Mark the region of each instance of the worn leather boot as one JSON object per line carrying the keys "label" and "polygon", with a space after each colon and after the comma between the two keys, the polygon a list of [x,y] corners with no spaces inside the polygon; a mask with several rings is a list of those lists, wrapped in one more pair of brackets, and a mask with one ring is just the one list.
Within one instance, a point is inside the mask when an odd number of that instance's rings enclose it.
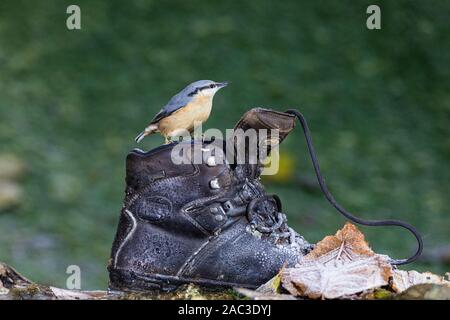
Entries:
{"label": "worn leather boot", "polygon": [[[286,224],[286,217],[281,211],[281,205],[278,197],[267,195],[259,179],[260,165],[218,163],[211,154],[199,164],[195,164],[190,154],[187,164],[174,164],[170,155],[175,146],[189,146],[207,153],[212,142],[191,141],[164,145],[148,152],[134,150],[126,158],[126,194],[108,268],[110,276],[110,289],[121,290],[149,290],[156,289],[171,290],[182,284],[190,283],[213,287],[239,287],[256,288],[270,279],[284,266],[294,266],[312,246]],[[279,128],[278,144],[294,128],[293,116],[264,109],[253,109],[242,118],[236,127],[245,131],[251,128]],[[223,144],[225,150],[236,145],[215,140],[214,145]]]}

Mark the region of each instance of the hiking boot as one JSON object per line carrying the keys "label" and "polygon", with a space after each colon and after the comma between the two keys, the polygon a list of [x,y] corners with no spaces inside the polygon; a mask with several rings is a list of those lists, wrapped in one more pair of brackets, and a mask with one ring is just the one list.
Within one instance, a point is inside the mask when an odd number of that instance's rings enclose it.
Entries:
{"label": "hiking boot", "polygon": [[[115,239],[113,243],[110,262],[108,266],[110,277],[109,288],[115,290],[135,290],[142,291],[156,289],[171,290],[182,284],[191,283],[209,287],[237,287],[256,288],[275,276],[283,266],[293,266],[313,247],[286,224],[286,217],[281,211],[281,203],[277,196],[267,195],[260,180],[261,166],[247,163],[235,164],[217,160],[215,155],[209,153],[213,147],[222,146],[223,150],[237,147],[231,140],[226,143],[217,139],[213,141],[186,141],[161,146],[148,152],[133,150],[126,158],[126,189],[124,202]],[[250,129],[271,128],[281,129],[276,143],[281,142],[294,126],[294,120],[291,116],[263,109],[253,109],[243,117],[235,128],[245,132]],[[189,149],[182,164],[176,164],[173,160],[173,153],[181,148]],[[196,164],[194,150],[202,152],[202,161]],[[273,143],[273,136],[266,138]]]}

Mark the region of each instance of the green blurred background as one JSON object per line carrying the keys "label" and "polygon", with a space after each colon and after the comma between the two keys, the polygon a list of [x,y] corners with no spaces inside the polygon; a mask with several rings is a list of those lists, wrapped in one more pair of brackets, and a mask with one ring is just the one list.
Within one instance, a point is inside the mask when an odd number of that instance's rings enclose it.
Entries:
{"label": "green blurred background", "polygon": [[[300,109],[309,120],[323,172],[335,196],[345,207],[365,218],[395,218],[408,220],[423,232],[426,254],[422,261],[406,267],[442,273],[449,270],[444,258],[450,243],[450,189],[450,80],[450,3],[446,1],[376,1],[382,12],[382,30],[371,31],[366,28],[366,8],[373,1],[110,1],[37,1],[1,0],[0,5],[0,201],[0,259],[35,281],[65,287],[67,265],[81,266],[83,289],[107,288],[106,266],[123,198],[125,156],[135,145],[133,138],[170,97],[190,82],[200,79],[229,80],[233,83],[216,96],[213,114],[204,127],[231,128],[245,110],[257,105],[283,110],[293,106]],[[281,146],[283,175],[267,181],[268,190],[280,194],[291,224],[312,243],[341,228],[345,220],[332,209],[314,186],[314,176],[301,131],[297,130]],[[364,229],[374,250],[396,257],[405,257],[415,250],[415,241],[407,232],[397,228]],[[82,12],[82,31],[69,31],[66,27],[66,9],[69,4],[79,4]],[[150,149],[163,142],[162,138],[154,136],[144,140],[143,148]]]}

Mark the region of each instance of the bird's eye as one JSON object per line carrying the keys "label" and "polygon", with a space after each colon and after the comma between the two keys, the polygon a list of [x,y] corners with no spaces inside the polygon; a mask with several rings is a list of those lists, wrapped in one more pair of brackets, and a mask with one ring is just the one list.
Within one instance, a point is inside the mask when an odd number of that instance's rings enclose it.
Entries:
{"label": "bird's eye", "polygon": [[213,88],[217,86],[214,84],[212,84],[208,87]]}

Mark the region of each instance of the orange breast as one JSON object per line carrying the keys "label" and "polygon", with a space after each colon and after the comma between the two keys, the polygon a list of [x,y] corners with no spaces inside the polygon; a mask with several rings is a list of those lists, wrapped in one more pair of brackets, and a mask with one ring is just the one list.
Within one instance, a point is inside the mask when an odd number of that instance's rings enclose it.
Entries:
{"label": "orange breast", "polygon": [[158,127],[160,132],[165,136],[170,136],[184,129],[190,132],[194,129],[195,122],[202,123],[208,119],[211,112],[212,104],[212,99],[209,97],[199,96],[194,99],[184,107],[178,110],[169,116],[165,118],[160,121]]}

